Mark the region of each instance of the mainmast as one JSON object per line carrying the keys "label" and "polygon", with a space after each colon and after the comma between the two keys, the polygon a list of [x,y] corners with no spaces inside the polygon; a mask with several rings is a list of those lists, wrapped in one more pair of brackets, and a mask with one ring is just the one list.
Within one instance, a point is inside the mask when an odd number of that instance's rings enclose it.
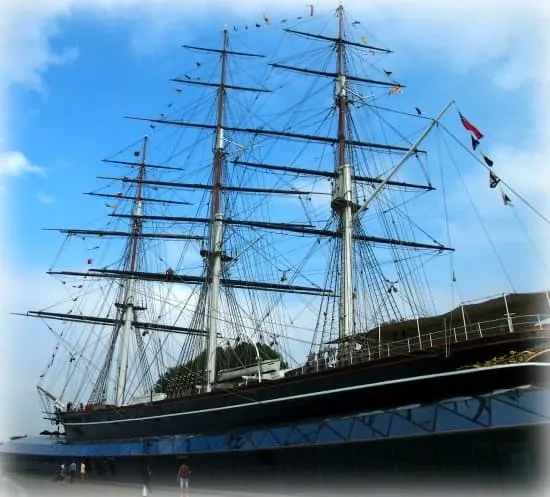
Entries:
{"label": "mainmast", "polygon": [[210,391],[216,379],[216,356],[220,306],[220,288],[222,253],[222,231],[223,227],[222,196],[222,173],[224,157],[224,133],[223,124],[225,97],[226,67],[227,61],[228,37],[227,28],[223,30],[223,49],[221,55],[221,75],[217,103],[217,120],[215,136],[213,172],[213,187],[211,201],[210,246],[208,274],[208,279],[211,283],[209,312],[208,317],[207,366],[207,391]]}
{"label": "mainmast", "polygon": [[353,281],[352,275],[353,255],[353,226],[352,167],[346,160],[346,136],[348,104],[346,90],[346,81],[344,63],[345,48],[344,39],[344,25],[343,6],[340,5],[337,10],[339,29],[336,43],[337,59],[337,69],[335,98],[338,109],[337,167],[332,208],[338,215],[340,219],[341,245],[341,281],[339,309],[339,338],[341,339],[354,333]]}
{"label": "mainmast", "polygon": [[[125,396],[127,376],[129,345],[130,335],[133,329],[133,324],[136,320],[135,311],[137,310],[134,305],[135,285],[136,280],[134,276],[129,276],[125,289],[123,302],[120,306],[123,313],[123,321],[120,352],[118,364],[118,376],[116,394],[116,405],[119,406],[123,405]],[[142,222],[141,218],[143,209],[142,191],[145,174],[146,164],[147,136],[144,137],[141,156],[142,159],[138,176],[138,182],[134,206],[132,232],[130,242],[130,256],[129,271],[135,272],[137,267],[138,246],[142,227]]]}

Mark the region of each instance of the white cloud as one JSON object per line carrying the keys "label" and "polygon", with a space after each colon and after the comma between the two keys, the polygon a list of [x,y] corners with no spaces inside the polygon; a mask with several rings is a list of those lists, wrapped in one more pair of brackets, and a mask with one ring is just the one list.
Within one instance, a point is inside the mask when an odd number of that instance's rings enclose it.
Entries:
{"label": "white cloud", "polygon": [[40,192],[37,194],[37,198],[40,203],[46,204],[50,204],[54,202],[55,202],[55,198],[53,196],[45,194],[46,193]]}
{"label": "white cloud", "polygon": [[10,176],[15,177],[27,173],[32,173],[44,176],[46,171],[42,168],[32,164],[26,156],[21,151],[8,151],[6,152],[0,153],[0,177]]}

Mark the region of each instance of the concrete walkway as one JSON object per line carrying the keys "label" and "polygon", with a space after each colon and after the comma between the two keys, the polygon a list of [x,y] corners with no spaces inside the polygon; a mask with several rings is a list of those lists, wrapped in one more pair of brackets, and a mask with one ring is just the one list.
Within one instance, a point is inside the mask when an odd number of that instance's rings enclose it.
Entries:
{"label": "concrete walkway", "polygon": [[[0,497],[52,497],[57,496],[86,497],[98,496],[107,497],[113,496],[120,497],[143,497],[142,485],[136,483],[108,482],[93,480],[82,481],[76,478],[73,483],[65,482],[55,482],[52,478],[29,475],[9,474],[4,477],[0,487]],[[301,497],[305,494],[277,493],[255,491],[190,488],[187,497],[280,497],[285,496],[292,497]],[[172,487],[165,485],[152,486],[149,497],[180,497],[180,490],[175,481]]]}
{"label": "concrete walkway", "polygon": [[[388,486],[366,485],[354,489],[330,488],[318,488],[314,490],[269,492],[265,488],[257,487],[251,488],[247,491],[239,489],[214,489],[191,487],[188,491],[187,497],[324,497],[387,496],[412,497],[417,495],[422,497],[452,495],[473,497],[500,496],[542,497],[548,495],[549,487],[519,491],[511,488],[507,491],[499,491],[479,485],[469,485],[465,482],[466,486],[446,485],[439,486],[421,485],[410,485],[398,488],[388,488]],[[94,480],[67,482],[56,482],[50,477],[32,475],[6,474],[0,481],[0,497],[112,497],[143,497],[142,486],[138,483],[130,483]],[[180,497],[180,491],[175,481],[173,485],[153,485],[148,497]],[[214,482],[218,485],[223,482]]]}

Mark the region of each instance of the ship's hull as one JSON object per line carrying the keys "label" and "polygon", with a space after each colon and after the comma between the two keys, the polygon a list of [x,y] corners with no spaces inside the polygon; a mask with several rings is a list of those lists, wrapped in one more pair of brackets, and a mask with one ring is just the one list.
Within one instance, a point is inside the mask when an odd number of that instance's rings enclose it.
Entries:
{"label": "ship's hull", "polygon": [[448,357],[440,351],[371,362],[289,378],[225,392],[218,392],[142,405],[105,409],[89,412],[75,411],[62,414],[68,440],[96,440],[137,438],[163,435],[223,433],[240,429],[351,414],[367,410],[386,409],[402,405],[430,402],[453,396],[481,394],[495,389],[506,388],[537,382],[541,379],[530,376],[532,369],[510,369],[490,368],[482,375],[473,376],[466,371],[455,371],[461,366],[489,358],[504,351],[526,346],[542,339],[534,334],[504,341],[497,336],[476,344],[470,343],[456,350]]}

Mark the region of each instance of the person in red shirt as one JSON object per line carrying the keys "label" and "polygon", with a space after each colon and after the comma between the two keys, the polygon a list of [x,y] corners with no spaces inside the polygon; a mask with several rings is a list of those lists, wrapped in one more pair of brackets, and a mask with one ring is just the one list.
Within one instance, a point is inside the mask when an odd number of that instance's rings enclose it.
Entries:
{"label": "person in red shirt", "polygon": [[178,469],[178,473],[177,475],[180,486],[181,492],[181,497],[187,495],[187,491],[189,484],[189,478],[191,471],[187,465],[183,462]]}

